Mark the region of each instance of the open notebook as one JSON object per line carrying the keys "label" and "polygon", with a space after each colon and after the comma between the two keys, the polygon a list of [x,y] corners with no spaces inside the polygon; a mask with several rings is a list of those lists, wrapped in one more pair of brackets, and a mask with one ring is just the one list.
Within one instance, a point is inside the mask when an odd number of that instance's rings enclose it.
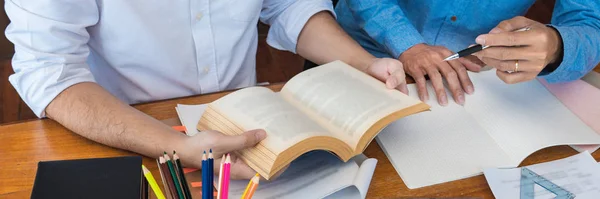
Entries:
{"label": "open notebook", "polygon": [[[447,107],[442,107],[432,100],[426,103],[432,106],[431,111],[406,117],[389,125],[377,137],[378,142],[405,183],[410,188],[417,188],[464,178],[481,174],[484,168],[495,167],[516,167],[530,154],[540,149],[556,145],[579,144],[600,144],[600,135],[595,132],[570,111],[538,81],[532,81],[511,85],[507,85],[497,78],[494,71],[469,74],[476,88],[475,94],[466,96],[465,107],[450,102]],[[414,85],[409,85],[410,93],[414,96],[417,92]],[[433,92],[429,96],[436,96]]]}

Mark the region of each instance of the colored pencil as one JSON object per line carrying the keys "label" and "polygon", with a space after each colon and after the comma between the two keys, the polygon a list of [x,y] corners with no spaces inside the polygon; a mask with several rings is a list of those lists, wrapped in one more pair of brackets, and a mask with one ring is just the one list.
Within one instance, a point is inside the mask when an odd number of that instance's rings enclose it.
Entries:
{"label": "colored pencil", "polygon": [[192,198],[188,183],[186,179],[185,174],[183,170],[183,166],[182,165],[179,157],[176,153],[176,151],[173,151],[173,160],[175,164],[178,171],[180,182],[181,180],[182,187],[185,195],[187,199],[191,199]]}
{"label": "colored pencil", "polygon": [[[212,149],[209,149],[208,162],[208,166],[209,170],[208,172],[209,184],[208,184],[210,192],[211,193],[214,191],[214,158],[212,153]],[[214,199],[213,195],[214,194],[209,194],[209,198],[212,199]]]}
{"label": "colored pencil", "polygon": [[227,156],[223,166],[224,166],[223,171],[223,183],[222,188],[223,190],[221,194],[221,199],[228,199],[229,186],[230,174],[230,169],[231,161],[230,156],[228,153]]}
{"label": "colored pencil", "polygon": [[180,187],[179,181],[177,177],[175,169],[172,163],[170,158],[166,152],[164,152],[164,156],[170,172],[178,197],[178,198],[183,199],[186,197],[183,195],[183,191],[181,189],[181,185]]}
{"label": "colored pencil", "polygon": [[164,178],[166,182],[165,186],[167,186],[169,191],[168,191],[173,199],[177,199],[178,198],[177,195],[170,172],[165,160],[164,155],[163,157],[159,157],[160,166],[162,173],[162,177]]}
{"label": "colored pencil", "polygon": [[225,154],[224,153],[221,159],[219,175],[219,178],[217,186],[218,186],[218,190],[217,199],[221,199],[221,194],[220,194],[222,190],[222,186],[223,172],[223,165],[226,158]]}
{"label": "colored pencil", "polygon": [[202,158],[202,199],[209,199],[209,196],[211,192],[208,188],[207,184],[209,184],[208,180],[208,162],[206,154],[206,151],[204,151]]}
{"label": "colored pencil", "polygon": [[165,197],[159,187],[150,171],[143,165],[142,164],[142,169],[145,177],[153,191],[157,197],[159,199],[165,199]]}
{"label": "colored pencil", "polygon": [[164,176],[162,168],[159,159],[161,158],[157,158],[156,161],[158,169],[160,174],[161,180],[163,184],[164,192],[165,196],[170,198],[171,194],[169,190],[168,183],[167,185],[166,178]]}
{"label": "colored pencil", "polygon": [[259,184],[260,176],[259,178],[258,172],[249,182],[249,183],[241,198],[244,199],[251,199],[253,196]]}

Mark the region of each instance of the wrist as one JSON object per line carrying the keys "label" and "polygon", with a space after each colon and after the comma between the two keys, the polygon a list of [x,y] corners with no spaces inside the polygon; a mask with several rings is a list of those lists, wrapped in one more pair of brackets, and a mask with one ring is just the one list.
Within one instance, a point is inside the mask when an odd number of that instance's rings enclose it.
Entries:
{"label": "wrist", "polygon": [[193,147],[197,145],[193,143],[194,141],[191,136],[184,135],[180,133],[173,139],[171,141],[168,145],[172,147],[171,151],[167,153],[172,153],[172,150],[176,150],[178,155],[185,167],[201,168],[201,159],[200,159],[202,151]]}
{"label": "wrist", "polygon": [[413,52],[418,52],[426,48],[427,48],[428,45],[424,43],[418,43],[407,49],[407,50],[400,54],[400,55],[397,59],[401,61],[402,62],[404,62],[405,59],[411,56],[412,56]]}
{"label": "wrist", "polygon": [[559,32],[554,28],[550,26],[546,27],[548,28],[550,33],[550,37],[549,41],[555,44],[550,50],[550,60],[547,64],[553,64],[557,62],[558,60],[562,60],[563,52],[563,42]]}

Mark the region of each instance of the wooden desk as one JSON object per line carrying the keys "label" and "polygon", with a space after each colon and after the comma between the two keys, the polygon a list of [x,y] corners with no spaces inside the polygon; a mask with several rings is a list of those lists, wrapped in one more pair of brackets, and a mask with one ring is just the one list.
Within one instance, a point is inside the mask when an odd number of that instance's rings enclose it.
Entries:
{"label": "wooden desk", "polygon": [[[52,120],[45,119],[4,125],[0,127],[0,197],[15,198],[29,197],[35,177],[38,161],[90,158],[109,157],[135,155],[134,153],[108,147],[91,141],[71,132]],[[459,197],[482,198],[493,198],[491,191],[482,175],[465,179],[413,190],[407,188],[376,142],[372,142],[365,152],[366,155],[379,160],[367,198],[438,197]],[[195,104],[208,103],[226,94],[220,93],[182,98],[136,105],[134,107],[151,116],[167,122],[173,122],[177,116],[174,108],[177,103],[188,104]],[[536,152],[525,160],[523,165],[538,163],[563,158],[577,153],[567,145],[549,148]],[[143,162],[152,172],[155,177],[159,175],[154,159],[144,158]],[[274,90],[280,90],[283,84],[277,84],[268,87]],[[600,159],[600,151],[592,154],[596,160]]]}

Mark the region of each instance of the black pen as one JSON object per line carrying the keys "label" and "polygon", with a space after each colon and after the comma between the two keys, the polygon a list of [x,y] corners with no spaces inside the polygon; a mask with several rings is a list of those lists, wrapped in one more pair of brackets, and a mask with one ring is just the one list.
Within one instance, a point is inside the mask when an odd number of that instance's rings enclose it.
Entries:
{"label": "black pen", "polygon": [[[457,59],[463,57],[467,56],[485,49],[489,47],[490,46],[483,46],[479,44],[475,45],[460,51],[444,59],[444,61],[448,61]],[[514,31],[515,32],[527,31],[531,29],[529,27],[525,27]]]}

